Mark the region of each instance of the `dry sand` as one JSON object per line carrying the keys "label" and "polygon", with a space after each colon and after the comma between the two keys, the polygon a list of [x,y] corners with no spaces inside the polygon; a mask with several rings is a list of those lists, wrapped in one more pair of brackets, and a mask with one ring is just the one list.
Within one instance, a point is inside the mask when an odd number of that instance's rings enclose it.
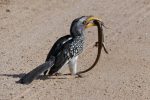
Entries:
{"label": "dry sand", "polygon": [[[0,71],[0,100],[150,100],[150,0],[0,0]],[[94,15],[102,18],[106,26],[110,27],[110,29],[104,29],[105,39],[105,43],[110,55],[108,55],[103,52],[99,63],[93,70],[88,73],[84,74],[84,78],[66,78],[68,79],[59,78],[47,79],[43,80],[42,78],[35,80],[31,85],[27,85],[18,84],[15,82],[19,80],[23,73],[27,73],[38,65],[44,62],[46,56],[54,42],[60,37],[69,33],[70,25],[73,19],[85,15]],[[94,60],[96,55],[96,48],[92,48],[96,40],[97,30],[96,28],[91,28],[85,31],[86,37],[86,46],[84,53],[79,57],[78,66],[78,70],[84,69],[90,66]],[[64,73],[68,71],[67,65],[63,70]]]}

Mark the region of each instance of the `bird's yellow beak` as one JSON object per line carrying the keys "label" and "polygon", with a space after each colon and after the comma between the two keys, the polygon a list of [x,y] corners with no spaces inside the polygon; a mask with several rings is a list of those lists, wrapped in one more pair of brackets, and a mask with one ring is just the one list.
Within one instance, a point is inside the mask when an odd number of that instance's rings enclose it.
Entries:
{"label": "bird's yellow beak", "polygon": [[88,17],[90,18],[87,18],[86,22],[87,24],[85,28],[89,28],[93,26],[96,26],[93,21],[95,20],[102,21],[102,20],[96,17],[92,16]]}

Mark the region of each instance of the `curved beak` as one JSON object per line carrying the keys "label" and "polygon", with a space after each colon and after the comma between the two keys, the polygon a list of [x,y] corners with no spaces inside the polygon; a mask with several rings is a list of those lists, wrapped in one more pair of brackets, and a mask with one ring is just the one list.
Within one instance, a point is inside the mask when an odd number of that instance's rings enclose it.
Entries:
{"label": "curved beak", "polygon": [[86,27],[84,28],[89,28],[93,26],[96,26],[94,22],[94,20],[101,21],[102,23],[102,20],[98,18],[93,16],[89,16],[86,21]]}

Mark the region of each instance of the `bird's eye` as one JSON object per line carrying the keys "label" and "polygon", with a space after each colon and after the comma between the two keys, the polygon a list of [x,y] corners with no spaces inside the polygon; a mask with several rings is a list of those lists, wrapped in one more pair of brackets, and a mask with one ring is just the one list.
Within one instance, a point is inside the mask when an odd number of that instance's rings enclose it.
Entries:
{"label": "bird's eye", "polygon": [[83,21],[82,24],[85,24],[86,22],[87,21]]}

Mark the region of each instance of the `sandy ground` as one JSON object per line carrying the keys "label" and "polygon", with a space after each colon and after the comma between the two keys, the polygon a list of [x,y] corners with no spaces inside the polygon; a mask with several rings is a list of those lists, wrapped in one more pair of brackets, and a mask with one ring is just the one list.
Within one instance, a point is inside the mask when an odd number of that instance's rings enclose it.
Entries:
{"label": "sandy ground", "polygon": [[[0,100],[150,100],[150,27],[150,0],[0,0],[0,71]],[[110,55],[105,54],[103,50],[101,59],[97,66],[93,70],[88,73],[84,74],[84,78],[69,78],[65,79],[56,77],[52,79],[50,78],[44,80],[40,78],[36,80],[30,85],[24,85],[16,83],[24,73],[26,73],[45,61],[46,56],[54,42],[60,37],[69,33],[70,25],[73,19],[85,15],[94,15],[102,18],[106,26],[110,27],[110,29],[104,29],[105,39],[105,43]],[[93,62],[95,58],[97,49],[93,47],[95,40],[96,42],[97,28],[92,28],[85,31],[86,39],[85,52],[79,57],[78,66],[78,70],[84,69],[90,66]],[[68,72],[68,68],[66,66],[62,72]]]}

